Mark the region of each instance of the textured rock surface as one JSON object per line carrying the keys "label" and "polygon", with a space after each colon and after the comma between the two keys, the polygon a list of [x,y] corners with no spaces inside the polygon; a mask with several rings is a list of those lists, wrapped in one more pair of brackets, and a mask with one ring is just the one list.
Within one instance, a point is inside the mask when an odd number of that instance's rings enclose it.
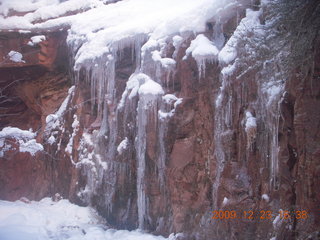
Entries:
{"label": "textured rock surface", "polygon": [[[200,78],[196,61],[190,56],[184,59],[186,49],[195,36],[186,37],[175,57],[172,43],[166,45],[166,57],[173,57],[178,64],[168,80],[164,68],[157,76],[165,91],[183,99],[175,108],[174,116],[164,120],[158,118],[158,110],[172,111],[174,104],[164,104],[160,97],[153,99],[151,107],[141,108],[142,95],[126,100],[124,108],[119,110],[118,104],[126,87],[126,82],[136,68],[136,52],[128,47],[120,52],[115,65],[115,78],[114,99],[110,100],[110,95],[105,95],[103,110],[99,111],[94,103],[87,80],[91,72],[83,68],[78,74],[75,91],[68,101],[68,106],[60,120],[60,127],[47,131],[46,117],[56,111],[67,96],[71,81],[66,72],[67,56],[61,54],[65,49],[65,32],[47,34],[47,40],[33,51],[27,47],[23,52],[27,63],[13,63],[6,60],[0,65],[2,96],[12,100],[1,105],[1,127],[14,126],[23,129],[39,129],[37,141],[44,145],[45,150],[34,157],[16,150],[7,151],[4,157],[0,159],[0,198],[14,200],[24,196],[34,200],[57,193],[81,204],[92,204],[114,227],[132,229],[142,226],[139,217],[143,214],[142,225],[144,229],[159,234],[167,235],[172,232],[183,232],[186,239],[270,239],[275,236],[279,239],[306,239],[311,234],[316,239],[320,224],[319,212],[320,196],[317,187],[320,183],[320,137],[319,133],[320,111],[320,39],[313,36],[310,49],[300,54],[307,60],[286,72],[284,90],[276,105],[278,110],[275,124],[275,133],[271,128],[268,109],[264,104],[260,89],[260,79],[268,78],[263,67],[251,68],[255,63],[248,60],[245,67],[241,66],[226,79],[222,79],[221,72],[222,66],[217,62],[207,63],[205,75]],[[14,33],[1,33],[0,39],[5,47],[0,53],[2,59],[11,50],[19,51],[30,36]],[[240,216],[245,211],[254,211],[256,219],[211,219],[213,210],[236,210]],[[292,219],[273,223],[280,209],[293,211],[308,210],[308,219]],[[257,120],[256,136],[249,138],[245,130],[246,111],[250,111]],[[235,16],[224,23],[225,35],[229,38],[238,24]],[[217,107],[216,100],[220,92],[222,81],[226,81],[221,107]],[[277,150],[278,167],[272,166],[273,146]],[[272,211],[272,219],[259,219],[262,211]],[[150,75],[156,75],[157,66],[143,66]],[[117,151],[117,147],[127,137],[128,145],[124,151]],[[47,142],[50,135],[57,139],[52,145]],[[141,199],[146,198],[146,207],[138,206]],[[142,175],[138,170],[142,163],[146,165]],[[209,26],[206,35],[212,35],[212,30]],[[243,74],[244,68],[250,69]],[[73,146],[69,152],[67,146]],[[239,55],[244,54],[239,48]],[[223,156],[218,152],[223,149]]]}

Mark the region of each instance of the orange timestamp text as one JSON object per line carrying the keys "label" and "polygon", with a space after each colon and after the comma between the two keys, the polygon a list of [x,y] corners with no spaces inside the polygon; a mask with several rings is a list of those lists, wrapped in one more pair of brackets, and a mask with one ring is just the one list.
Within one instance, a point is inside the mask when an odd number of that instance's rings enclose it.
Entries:
{"label": "orange timestamp text", "polygon": [[308,212],[304,210],[288,211],[281,210],[278,212],[274,212],[267,210],[254,211],[252,210],[245,211],[225,210],[214,210],[216,211],[212,211],[212,219],[243,219],[252,220],[256,219],[265,220],[273,220],[275,216],[279,217],[281,219],[299,219],[303,220],[308,218]]}

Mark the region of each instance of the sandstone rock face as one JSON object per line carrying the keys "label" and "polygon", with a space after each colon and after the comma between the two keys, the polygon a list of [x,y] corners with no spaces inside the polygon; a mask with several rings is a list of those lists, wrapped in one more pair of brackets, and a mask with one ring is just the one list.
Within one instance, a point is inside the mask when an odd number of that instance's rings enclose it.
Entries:
{"label": "sandstone rock face", "polygon": [[[1,40],[4,47],[1,53],[5,61],[1,63],[1,128],[6,126],[17,127],[25,130],[32,129],[32,131],[38,133],[37,141],[45,146],[45,151],[37,153],[33,156],[25,152],[19,152],[19,142],[15,139],[6,139],[5,142],[13,146],[10,150],[5,152],[0,161],[0,180],[1,188],[0,193],[1,199],[16,200],[23,196],[31,199],[35,199],[39,200],[45,196],[50,196],[59,191],[65,197],[69,196],[70,179],[74,170],[70,161],[63,154],[59,155],[55,149],[51,149],[51,145],[46,142],[47,140],[43,133],[46,123],[46,119],[47,115],[56,111],[66,97],[70,79],[66,73],[67,67],[67,63],[64,59],[68,56],[61,56],[61,51],[64,51],[65,41],[65,34],[57,33],[47,35],[48,40],[40,44],[47,44],[48,48],[46,58],[41,58],[43,46],[31,48],[26,44],[30,36],[23,34],[11,33],[3,34]],[[6,55],[11,49],[22,52],[25,62],[21,63],[16,63],[6,59]]]}
{"label": "sandstone rock face", "polygon": [[[157,234],[168,235],[172,232],[182,232],[181,239],[278,239],[308,239],[309,235],[316,239],[319,235],[320,217],[319,213],[320,197],[317,187],[320,183],[320,137],[319,133],[320,107],[320,38],[314,34],[309,35],[310,48],[301,53],[303,65],[298,65],[291,59],[292,68],[283,70],[284,64],[273,56],[263,58],[261,66],[255,63],[262,60],[251,58],[250,45],[245,41],[238,44],[239,63],[231,74],[224,75],[225,66],[217,61],[207,62],[204,76],[200,74],[198,64],[190,55],[185,57],[187,49],[195,36],[189,34],[177,50],[170,42],[166,43],[164,57],[176,60],[175,71],[168,71],[152,61],[148,51],[144,57],[144,73],[157,78],[165,93],[154,96],[140,93],[128,97],[133,91],[126,84],[137,68],[138,53],[128,46],[117,53],[113,72],[100,72],[102,76],[114,74],[114,85],[108,83],[100,103],[90,89],[90,81],[94,70],[83,68],[74,75],[67,75],[68,63],[64,44],[66,33],[58,32],[46,35],[46,40],[36,47],[34,52],[27,48],[23,53],[25,63],[13,63],[6,60],[0,65],[2,97],[11,101],[1,103],[1,127],[11,126],[38,131],[37,141],[43,144],[45,150],[34,155],[18,152],[18,143],[11,139],[13,146],[0,160],[0,199],[16,200],[23,196],[33,200],[58,193],[80,204],[92,204],[112,227],[130,229],[141,228]],[[5,59],[9,49],[19,51],[31,36],[16,33],[3,33],[0,39],[5,46],[0,55]],[[283,72],[273,87],[282,93],[273,98],[269,98],[263,87]],[[230,38],[238,24],[235,16],[224,21],[225,36]],[[239,219],[213,219],[214,211],[236,211]],[[294,217],[284,220],[277,218],[280,209],[291,212]],[[307,219],[298,219],[298,211],[307,211]],[[203,34],[209,37],[214,33],[211,26]],[[248,124],[249,118],[257,124]],[[244,16],[243,10],[239,9],[239,15]],[[251,210],[254,219],[248,218]],[[311,11],[310,5],[305,11]],[[56,139],[51,144],[49,139]]]}

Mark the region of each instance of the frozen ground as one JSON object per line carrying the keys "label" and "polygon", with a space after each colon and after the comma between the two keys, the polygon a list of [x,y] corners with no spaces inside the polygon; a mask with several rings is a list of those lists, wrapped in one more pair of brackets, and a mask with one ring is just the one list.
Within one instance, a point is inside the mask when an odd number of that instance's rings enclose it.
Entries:
{"label": "frozen ground", "polygon": [[[166,240],[163,236],[155,236],[138,231],[132,231],[108,229],[103,225],[101,220],[94,210],[88,207],[81,207],[73,204],[66,200],[61,200],[57,202],[53,202],[50,198],[45,198],[38,202],[33,201],[29,203],[18,201],[14,202],[0,201],[0,240]],[[171,235],[167,240],[172,240],[175,238]]]}

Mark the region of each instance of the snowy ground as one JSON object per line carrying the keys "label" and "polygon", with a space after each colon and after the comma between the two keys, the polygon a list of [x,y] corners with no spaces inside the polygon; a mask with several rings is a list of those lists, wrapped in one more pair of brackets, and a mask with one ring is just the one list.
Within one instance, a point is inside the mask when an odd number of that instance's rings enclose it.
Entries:
{"label": "snowy ground", "polygon": [[[101,220],[94,210],[88,207],[82,207],[72,204],[67,200],[61,200],[58,202],[54,202],[49,198],[45,198],[38,202],[25,203],[21,201],[12,202],[0,201],[0,240],[167,240],[160,236],[155,236],[138,231],[132,231],[107,229],[101,224]],[[173,236],[166,239],[173,240]]]}

